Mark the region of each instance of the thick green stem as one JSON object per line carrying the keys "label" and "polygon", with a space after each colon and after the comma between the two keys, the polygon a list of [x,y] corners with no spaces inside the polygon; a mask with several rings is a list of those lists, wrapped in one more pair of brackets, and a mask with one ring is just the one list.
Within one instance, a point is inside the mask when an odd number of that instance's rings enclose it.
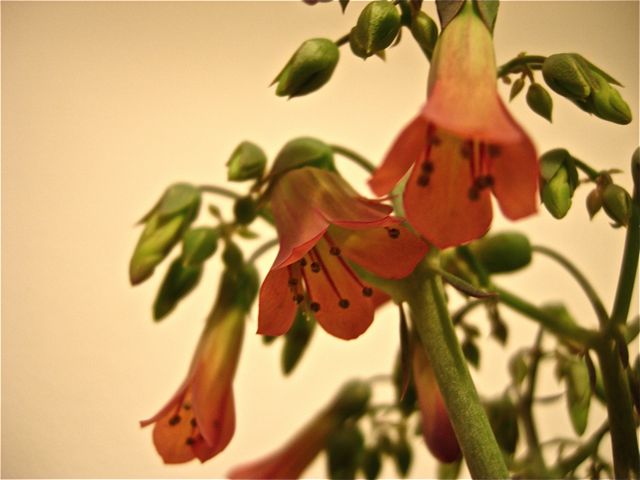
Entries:
{"label": "thick green stem", "polygon": [[549,331],[557,335],[568,342],[576,342],[585,347],[592,347],[599,343],[599,333],[583,328],[572,322],[566,321],[562,321],[513,294],[505,290],[494,285],[496,292],[498,293],[500,302],[506,305],[525,316],[535,321]]}
{"label": "thick green stem", "polygon": [[359,154],[345,147],[337,145],[331,145],[331,149],[336,153],[341,155],[351,160],[369,173],[373,173],[376,168],[371,162]]}
{"label": "thick green stem", "polygon": [[596,181],[600,175],[600,172],[599,172],[584,162],[578,159],[574,158],[573,160],[576,167],[586,174],[591,181]]}
{"label": "thick green stem", "polygon": [[522,67],[526,67],[530,69],[541,69],[542,65],[546,59],[546,56],[532,55],[522,55],[524,56],[519,56],[509,61],[498,68],[497,75],[498,77],[502,77],[511,73],[517,73],[521,71]]}
{"label": "thick green stem", "polygon": [[640,477],[640,462],[631,395],[629,384],[621,364],[617,347],[613,341],[608,341],[596,349],[604,384],[608,416],[611,433],[615,478],[621,478]]}
{"label": "thick green stem", "polygon": [[201,192],[211,193],[233,199],[240,199],[241,195],[231,190],[222,187],[211,185],[201,185],[199,188]]}
{"label": "thick green stem", "polygon": [[611,316],[612,325],[620,325],[626,323],[629,312],[630,305],[633,295],[633,290],[637,272],[640,249],[640,209],[634,204],[627,231],[623,257],[614,304]]}
{"label": "thick green stem", "polygon": [[429,358],[446,405],[455,432],[471,474],[473,478],[508,478],[508,471],[469,372],[446,307],[440,278],[419,266],[412,276],[403,283],[405,295],[409,305],[412,321]]}
{"label": "thick green stem", "polygon": [[533,251],[543,254],[554,260],[570,273],[580,286],[591,303],[594,310],[597,316],[601,326],[607,325],[609,321],[609,317],[606,309],[602,301],[589,281],[573,263],[560,253],[550,248],[536,245],[532,247]]}

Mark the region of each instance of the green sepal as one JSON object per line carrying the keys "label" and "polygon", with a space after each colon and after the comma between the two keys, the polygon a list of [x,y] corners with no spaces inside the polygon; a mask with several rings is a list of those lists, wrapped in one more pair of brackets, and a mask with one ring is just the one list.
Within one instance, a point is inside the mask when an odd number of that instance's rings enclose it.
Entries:
{"label": "green sepal", "polygon": [[181,258],[182,262],[185,267],[192,267],[200,265],[213,255],[217,249],[219,234],[219,229],[211,227],[199,227],[188,229],[183,236],[182,243],[182,253]]}
{"label": "green sepal", "polygon": [[367,58],[383,50],[391,45],[398,34],[401,26],[401,17],[400,13],[393,3],[385,0],[378,0],[368,4],[362,11],[359,16],[355,27],[352,33],[355,37],[357,43],[364,48],[364,52]]}
{"label": "green sepal", "polygon": [[281,362],[282,370],[285,375],[289,375],[298,364],[309,344],[315,329],[316,322],[315,319],[307,315],[304,308],[298,308],[294,321],[291,327],[285,335],[281,358]]}
{"label": "green sepal", "polygon": [[160,321],[173,311],[179,302],[193,290],[200,280],[203,270],[202,265],[188,266],[184,265],[181,258],[176,258],[170,266],[161,285],[153,305],[153,317],[155,321]]}
{"label": "green sepal", "polygon": [[413,454],[411,446],[406,438],[402,437],[393,445],[393,449],[392,453],[397,472],[401,478],[406,478],[411,466],[413,458]]}
{"label": "green sepal", "polygon": [[410,30],[413,37],[427,58],[431,60],[438,36],[438,29],[435,21],[424,12],[420,11],[411,19]]}
{"label": "green sepal", "polygon": [[494,274],[514,272],[526,267],[530,264],[532,257],[532,248],[527,236],[518,232],[502,232],[488,235],[470,244],[469,248],[488,273]]}
{"label": "green sepal", "polygon": [[465,3],[465,0],[436,0],[436,5],[441,27],[443,30],[460,12]]}
{"label": "green sepal", "polygon": [[617,225],[628,226],[631,214],[632,206],[632,201],[628,192],[621,186],[611,183],[604,187],[602,191],[602,207],[607,214]]}
{"label": "green sepal", "polygon": [[516,79],[511,86],[509,98],[510,102],[511,101],[522,91],[525,85],[525,81],[524,78],[520,77],[521,78]]}
{"label": "green sepal", "polygon": [[229,181],[240,181],[260,179],[264,172],[267,161],[267,158],[263,150],[257,145],[248,141],[244,141],[238,145],[231,155],[227,163],[227,177]]}
{"label": "green sepal", "polygon": [[360,458],[364,449],[364,437],[358,426],[352,423],[347,423],[332,433],[328,439],[326,448],[327,456],[327,469],[330,479],[354,479],[360,462]]}
{"label": "green sepal", "polygon": [[455,480],[459,478],[461,473],[462,465],[462,458],[457,460],[449,463],[438,463],[437,469],[436,478],[443,480]]}
{"label": "green sepal", "polygon": [[495,25],[497,17],[499,6],[499,0],[474,0],[474,3],[479,13],[480,17],[491,33],[493,32]]}
{"label": "green sepal", "polygon": [[554,149],[543,154],[540,158],[540,166],[541,180],[540,184],[542,201],[546,208],[555,218],[560,219],[564,217],[571,207],[573,194],[579,183],[578,171],[575,165],[575,160],[566,149]]}
{"label": "green sepal", "polygon": [[306,41],[300,46],[276,78],[273,83],[277,83],[276,95],[281,96],[294,97],[306,95],[320,88],[330,80],[339,60],[339,50],[337,45],[331,40],[324,38],[315,38]]}
{"label": "green sepal", "polygon": [[270,173],[270,177],[275,177],[293,169],[300,168],[308,166],[332,171],[336,171],[334,160],[333,151],[329,145],[317,139],[310,137],[299,137],[286,143],[277,155]]}
{"label": "green sepal", "polygon": [[553,101],[550,95],[544,87],[538,83],[534,83],[529,86],[526,97],[527,104],[533,111],[550,122],[552,122]]}
{"label": "green sepal", "polygon": [[575,358],[564,359],[560,368],[566,384],[567,389],[566,400],[571,422],[576,434],[580,436],[585,432],[587,425],[591,394],[591,388],[588,368],[583,360]]}

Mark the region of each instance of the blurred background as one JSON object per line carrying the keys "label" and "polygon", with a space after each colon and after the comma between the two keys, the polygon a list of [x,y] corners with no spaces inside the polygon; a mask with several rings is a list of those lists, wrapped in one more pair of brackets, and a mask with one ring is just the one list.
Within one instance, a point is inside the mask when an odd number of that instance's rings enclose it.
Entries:
{"label": "blurred background", "polygon": [[[192,478],[223,477],[230,467],[274,450],[326,403],[346,379],[390,372],[397,352],[397,312],[388,306],[364,335],[354,342],[343,342],[318,330],[300,366],[286,379],[280,372],[280,344],[265,347],[256,334],[256,309],[250,318],[235,385],[238,422],[235,438],[224,452],[205,464],[163,465],[151,442],[151,429],[140,430],[137,422],[157,412],[182,381],[216,289],[220,261],[208,262],[202,284],[160,325],[151,320],[151,305],[166,266],[145,284],[132,289],[127,280],[128,261],[141,230],[134,225],[172,182],[226,184],[225,162],[239,141],[250,140],[262,146],[272,159],[286,141],[304,134],[347,146],[378,163],[401,127],[415,114],[425,98],[428,64],[410,35],[405,34],[400,45],[388,51],[387,61],[357,59],[346,46],[331,82],[315,94],[286,102],[267,86],[303,40],[314,37],[338,38],[350,30],[365,2],[352,2],[343,16],[337,2],[311,7],[300,2],[2,2],[2,478],[117,477]],[[638,2],[502,2],[495,35],[498,65],[524,51],[531,54],[578,52],[625,84],[622,94],[632,108],[634,120],[629,126],[613,125],[586,114],[554,94],[553,126],[529,110],[522,94],[510,106],[542,152],[559,146],[598,168],[620,168],[618,182],[630,189],[629,160],[638,143]],[[494,229],[522,229],[535,243],[554,246],[581,266],[610,307],[614,295],[625,232],[612,229],[603,213],[590,222],[583,202],[589,188],[580,188],[567,218],[558,222],[545,212],[514,225],[497,216]],[[537,304],[562,299],[581,324],[595,327],[596,321],[582,293],[563,271],[546,259],[535,257],[529,270],[500,279],[501,283]],[[536,326],[504,308],[502,312],[512,332],[507,350],[487,338],[479,372],[473,372],[482,395],[498,395],[508,383],[507,359],[512,352],[532,342]],[[542,439],[572,432],[561,401],[559,407],[538,409]],[[412,478],[433,476],[433,461],[417,437]],[[365,174],[345,160],[338,167],[365,194]],[[561,392],[549,369],[544,369],[540,394]],[[324,459],[320,456],[305,476],[324,477]],[[598,427],[604,410],[593,406],[588,430]],[[265,228],[262,239],[246,243],[248,253],[274,234]],[[489,336],[488,322],[481,316],[476,320],[484,338]],[[228,200],[206,197],[229,215]],[[275,249],[259,262],[264,274],[275,255]],[[435,18],[435,4],[426,2],[424,9]],[[397,476],[389,464],[382,476]],[[392,391],[382,387],[378,395],[391,397]]]}

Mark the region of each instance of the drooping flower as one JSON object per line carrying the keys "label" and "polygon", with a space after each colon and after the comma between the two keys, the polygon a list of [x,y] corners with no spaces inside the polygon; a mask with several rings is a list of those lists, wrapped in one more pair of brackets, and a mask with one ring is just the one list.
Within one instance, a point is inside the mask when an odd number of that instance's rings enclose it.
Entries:
{"label": "drooping flower", "polygon": [[[198,458],[202,463],[220,452],[228,445],[235,431],[235,414],[232,384],[242,344],[244,329],[244,320],[248,307],[243,301],[238,276],[227,270],[223,276],[217,300],[201,336],[186,378],[175,394],[159,412],[149,419],[140,422],[142,427],[154,424],[153,443],[165,463],[182,463]],[[253,277],[242,276],[245,285]]]}
{"label": "drooping flower", "polygon": [[365,283],[355,272],[349,262],[353,262],[373,274],[386,278],[402,278],[410,274],[427,250],[426,244],[401,225],[400,220],[391,216],[391,207],[359,196],[337,173],[310,167],[305,167],[289,171],[276,181],[271,192],[271,203],[280,243],[280,250],[260,289],[258,333],[275,336],[287,332],[293,321],[298,305],[307,308],[326,331],[340,338],[351,339],[363,333],[372,322],[374,313],[373,288]]}
{"label": "drooping flower", "polygon": [[415,339],[412,346],[412,367],[415,386],[422,419],[422,434],[429,451],[441,462],[448,463],[461,459],[461,451],[454,431],[450,421],[446,407],[429,361],[421,344]]}
{"label": "drooping flower", "polygon": [[427,103],[396,139],[383,163],[370,180],[371,189],[378,195],[386,195],[413,165],[412,171],[404,191],[404,204],[407,221],[424,237],[439,248],[462,244],[482,236],[490,227],[492,212],[489,190],[493,192],[504,215],[513,220],[535,213],[537,208],[537,189],[538,173],[536,152],[531,140],[506,109],[497,92],[496,65],[491,34],[475,10],[472,2],[468,1],[461,11],[445,28],[436,46],[430,72]]}
{"label": "drooping flower", "polygon": [[231,479],[266,479],[270,480],[281,479],[297,479],[316,457],[326,446],[330,436],[349,418],[355,419],[364,414],[370,399],[371,393],[370,386],[364,382],[356,380],[347,383],[329,405],[320,412],[289,441],[282,447],[275,452],[259,460],[235,468],[227,475]]}

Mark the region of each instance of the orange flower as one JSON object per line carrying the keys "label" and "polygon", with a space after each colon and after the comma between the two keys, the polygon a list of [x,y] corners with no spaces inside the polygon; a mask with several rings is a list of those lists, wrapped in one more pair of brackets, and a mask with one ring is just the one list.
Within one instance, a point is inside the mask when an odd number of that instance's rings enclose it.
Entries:
{"label": "orange flower", "polygon": [[276,182],[271,191],[271,204],[280,242],[279,253],[260,290],[258,333],[268,335],[281,335],[291,327],[298,305],[308,309],[326,331],[340,338],[351,339],[363,333],[372,322],[375,305],[373,288],[363,282],[348,263],[353,262],[376,275],[386,278],[401,278],[409,275],[426,253],[427,245],[401,225],[399,220],[390,216],[391,207],[360,197],[337,173],[310,167],[289,171]]}
{"label": "orange flower", "polygon": [[491,34],[475,10],[473,3],[468,1],[461,11],[445,28],[436,46],[430,73],[427,103],[396,139],[383,163],[370,180],[371,189],[378,195],[386,195],[413,165],[413,170],[404,191],[404,206],[408,222],[429,241],[440,248],[458,245],[480,237],[488,230],[493,215],[489,190],[494,194],[504,215],[513,220],[535,213],[537,209],[537,193],[538,170],[535,148],[527,135],[508,112],[498,94],[496,84],[496,66]]}
{"label": "orange flower", "polygon": [[235,431],[235,414],[232,384],[242,344],[246,306],[232,298],[237,295],[238,285],[232,274],[227,271],[223,276],[217,302],[210,314],[194,355],[187,377],[171,400],[156,415],[139,423],[143,426],[154,424],[153,439],[156,448],[165,463],[182,463],[197,457],[202,463],[223,450],[229,443]]}
{"label": "orange flower", "polygon": [[415,386],[422,419],[422,431],[425,442],[430,452],[441,462],[448,463],[461,459],[461,451],[454,431],[450,421],[446,407],[429,361],[423,348],[419,341],[414,340],[412,347],[413,353],[413,359],[412,366]]}

